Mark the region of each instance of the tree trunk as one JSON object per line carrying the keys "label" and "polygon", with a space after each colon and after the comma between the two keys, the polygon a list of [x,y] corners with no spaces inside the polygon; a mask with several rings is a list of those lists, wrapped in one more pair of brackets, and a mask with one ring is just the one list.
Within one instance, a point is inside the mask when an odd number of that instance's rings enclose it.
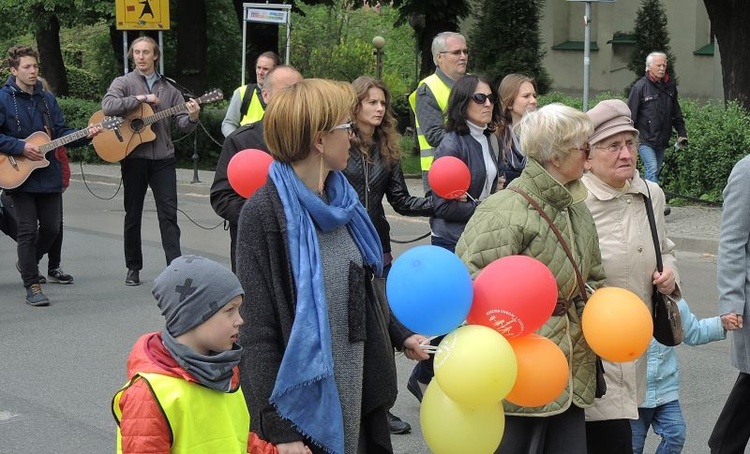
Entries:
{"label": "tree trunk", "polygon": [[62,54],[60,44],[60,24],[56,15],[52,14],[46,17],[42,16],[38,16],[36,35],[36,40],[37,46],[40,56],[40,62],[43,69],[41,73],[49,85],[51,90],[55,95],[64,96],[68,94],[68,83]]}
{"label": "tree trunk", "polygon": [[206,35],[207,25],[206,4],[205,0],[180,0],[178,12],[176,69],[175,78],[179,84],[183,85],[195,94],[199,96],[206,90],[207,76],[205,71],[206,65],[207,40]]}
{"label": "tree trunk", "polygon": [[724,95],[725,101],[736,100],[746,109],[750,110],[750,48],[746,45],[750,37],[750,29],[747,25],[750,20],[750,10],[744,0],[704,0],[714,33],[716,41],[720,47]]}

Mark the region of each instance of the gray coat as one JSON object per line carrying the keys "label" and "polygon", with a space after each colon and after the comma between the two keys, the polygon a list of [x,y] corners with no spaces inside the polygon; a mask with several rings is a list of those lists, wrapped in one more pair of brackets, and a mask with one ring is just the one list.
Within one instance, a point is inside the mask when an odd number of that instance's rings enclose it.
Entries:
{"label": "gray coat", "polygon": [[[734,313],[742,315],[746,320],[750,312],[750,276],[748,272],[750,265],[750,199],[747,195],[750,190],[750,154],[737,163],[731,173],[723,193],[724,202],[718,255],[717,280],[719,299],[719,315]],[[732,343],[731,354],[731,364],[745,374],[750,373],[750,323],[744,321],[743,328],[731,332]]]}

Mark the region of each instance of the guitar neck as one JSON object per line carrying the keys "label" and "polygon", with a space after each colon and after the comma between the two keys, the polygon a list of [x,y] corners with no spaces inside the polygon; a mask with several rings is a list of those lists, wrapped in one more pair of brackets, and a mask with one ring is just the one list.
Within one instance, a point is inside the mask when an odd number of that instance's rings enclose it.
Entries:
{"label": "guitar neck", "polygon": [[[87,128],[75,132],[59,138],[52,140],[41,145],[39,147],[40,152],[46,153],[55,149],[59,147],[80,139],[86,137],[89,133]],[[96,126],[101,126],[101,122],[100,124]]]}
{"label": "guitar neck", "polygon": [[[187,103],[183,103],[168,109],[158,112],[153,115],[143,118],[142,120],[145,125],[150,125],[161,120],[169,117],[175,114],[186,110]],[[201,101],[197,100],[199,103]]]}

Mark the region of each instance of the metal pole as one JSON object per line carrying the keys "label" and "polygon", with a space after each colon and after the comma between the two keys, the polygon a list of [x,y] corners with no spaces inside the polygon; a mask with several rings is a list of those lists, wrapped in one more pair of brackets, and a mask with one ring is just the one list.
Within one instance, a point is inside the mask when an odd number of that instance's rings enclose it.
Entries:
{"label": "metal pole", "polygon": [[588,110],[589,91],[590,65],[590,24],[591,2],[586,0],[585,5],[584,25],[585,23],[584,44],[584,62],[583,85],[583,110],[584,112]]}
{"label": "metal pole", "polygon": [[[163,42],[163,32],[159,29],[158,34],[159,48],[162,49],[162,54],[164,49]],[[160,74],[164,74],[164,57],[165,56],[161,55],[159,59],[159,68]]]}
{"label": "metal pole", "polygon": [[291,27],[291,11],[289,11],[288,14],[287,18],[286,33],[286,45],[285,64],[288,65],[290,64],[290,49]]}
{"label": "metal pole", "polygon": [[129,72],[128,51],[128,42],[127,31],[123,31],[123,66],[124,74],[127,74]]}
{"label": "metal pole", "polygon": [[197,128],[193,131],[194,135],[194,148],[192,157],[193,163],[193,179],[190,183],[200,183],[198,172],[198,163],[199,157],[197,149],[197,142],[198,130]]}
{"label": "metal pole", "polygon": [[241,77],[241,82],[240,86],[245,86],[246,59],[246,51],[247,35],[246,37],[247,29],[247,23],[244,16],[246,13],[246,8],[243,11],[243,35],[242,40]]}

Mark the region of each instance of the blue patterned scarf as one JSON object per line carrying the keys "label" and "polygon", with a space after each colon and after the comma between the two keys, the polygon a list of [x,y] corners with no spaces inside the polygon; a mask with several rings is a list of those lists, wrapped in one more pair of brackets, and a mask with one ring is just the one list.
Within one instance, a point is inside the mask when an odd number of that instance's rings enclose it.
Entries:
{"label": "blue patterned scarf", "polygon": [[382,247],[375,229],[356,192],[341,172],[330,172],[325,185],[328,205],[302,183],[289,164],[273,162],[268,175],[275,184],[282,202],[287,223],[288,246],[297,295],[295,319],[270,400],[282,417],[291,421],[299,431],[328,452],[344,454],[343,418],[334,373],[331,338],[320,253],[315,226],[325,233],[345,224],[363,256],[364,262],[376,269],[378,275],[382,275]]}

